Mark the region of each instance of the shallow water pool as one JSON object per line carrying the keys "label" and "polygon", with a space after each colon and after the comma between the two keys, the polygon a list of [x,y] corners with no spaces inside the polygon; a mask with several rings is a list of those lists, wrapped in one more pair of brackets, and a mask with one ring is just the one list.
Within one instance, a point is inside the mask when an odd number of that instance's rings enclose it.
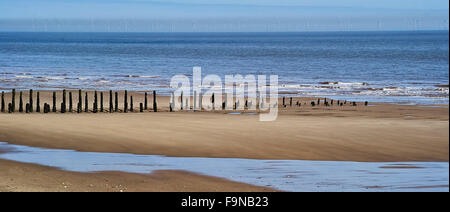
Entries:
{"label": "shallow water pool", "polygon": [[49,149],[16,145],[0,142],[0,149],[7,153],[0,153],[0,159],[4,159],[55,167],[65,170],[81,172],[117,171],[146,174],[156,170],[183,170],[211,176],[221,177],[229,180],[261,186],[265,186],[286,191],[444,191],[449,192],[449,162],[384,162],[380,163],[370,162],[307,161],[301,160],[268,160],[246,159],[219,158],[171,157],[152,155],[143,155],[115,153],[80,152],[71,150]]}

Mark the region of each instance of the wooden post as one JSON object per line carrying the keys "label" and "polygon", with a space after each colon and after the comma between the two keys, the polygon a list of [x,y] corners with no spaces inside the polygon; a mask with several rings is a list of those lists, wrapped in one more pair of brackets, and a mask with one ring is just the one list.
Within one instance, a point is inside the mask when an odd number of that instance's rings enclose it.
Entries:
{"label": "wooden post", "polygon": [[145,92],[144,107],[145,110],[148,110],[148,101],[147,92]]}
{"label": "wooden post", "polygon": [[141,104],[140,102],[140,112],[142,113],[144,109],[143,107],[144,107],[142,102]]}
{"label": "wooden post", "polygon": [[73,99],[72,92],[69,92],[69,112],[72,113],[73,111]]}
{"label": "wooden post", "polygon": [[311,101],[311,106],[315,107],[313,106],[315,106],[315,102],[313,101]]}
{"label": "wooden post", "polygon": [[0,107],[1,111],[0,109],[1,112],[5,112],[5,102],[4,98],[5,94],[3,90],[2,92],[1,97],[1,109]]}
{"label": "wooden post", "polygon": [[331,101],[331,105],[333,105],[334,104],[334,100],[332,99]]}
{"label": "wooden post", "polygon": [[103,106],[103,92],[100,92],[100,112],[103,112],[104,111]]}
{"label": "wooden post", "polygon": [[133,112],[133,108],[134,106],[133,101],[133,97],[131,94],[130,99],[130,112]]}
{"label": "wooden post", "polygon": [[175,107],[175,99],[174,92],[172,92],[171,97],[172,101],[171,102],[169,101],[170,110],[172,110],[170,112],[174,111],[173,110],[174,105]]}
{"label": "wooden post", "polygon": [[200,90],[199,97],[199,110],[202,111],[203,107],[202,108],[203,104],[203,95],[201,91]]}
{"label": "wooden post", "polygon": [[61,107],[61,113],[65,113],[66,111],[66,91],[64,88],[63,93],[63,97]]}
{"label": "wooden post", "polygon": [[40,105],[40,93],[38,90],[37,94],[36,105],[36,112],[40,113],[41,112]]}
{"label": "wooden post", "polygon": [[118,112],[119,109],[117,108],[119,108],[118,103],[118,92],[115,92],[115,112]]}
{"label": "wooden post", "polygon": [[127,113],[128,111],[128,102],[127,97],[128,99],[127,95],[128,95],[126,90],[125,89],[124,100],[124,111],[123,109],[124,113]]}
{"label": "wooden post", "polygon": [[317,100],[317,105],[320,105],[320,99]]}
{"label": "wooden post", "polygon": [[156,92],[154,89],[153,94],[153,108],[154,112],[157,112],[157,99]]}
{"label": "wooden post", "polygon": [[15,96],[16,92],[14,88],[12,91],[12,96],[11,107],[11,111],[12,113],[15,112]]}
{"label": "wooden post", "polygon": [[85,107],[84,111],[86,112],[90,112],[89,111],[88,107],[89,109],[88,102],[88,92],[86,92],[85,95]]}
{"label": "wooden post", "polygon": [[109,112],[112,113],[113,111],[113,94],[111,89],[109,92]]}
{"label": "wooden post", "polygon": [[282,98],[283,107],[287,106],[285,104],[285,97]]}
{"label": "wooden post", "polygon": [[25,112],[28,113],[30,112],[30,105],[31,104],[27,103],[25,108]]}
{"label": "wooden post", "polygon": [[195,112],[197,108],[197,92],[198,91],[194,90],[194,93],[193,102],[194,100],[193,105],[193,111]]}
{"label": "wooden post", "polygon": [[291,96],[290,98],[290,107],[292,107],[293,102],[293,98]]}
{"label": "wooden post", "polygon": [[56,92],[53,92],[53,105],[52,112],[56,112],[57,111],[56,106]]}
{"label": "wooden post", "polygon": [[96,113],[98,112],[98,98],[97,91],[94,91],[94,99],[93,108],[93,112]]}
{"label": "wooden post", "polygon": [[12,113],[12,103],[9,103],[8,106],[8,113]]}
{"label": "wooden post", "polygon": [[227,110],[226,109],[228,103],[227,100],[228,102],[227,97],[228,97],[228,93],[224,92],[224,97],[223,110]]}
{"label": "wooden post", "polygon": [[353,106],[357,106],[356,102],[353,102],[352,104]]}
{"label": "wooden post", "polygon": [[81,89],[79,89],[78,94],[78,102],[77,109],[77,113],[81,113],[82,111],[82,93]]}
{"label": "wooden post", "polygon": [[44,103],[44,113],[48,113],[49,111],[48,107],[49,109],[49,107],[47,103]]}
{"label": "wooden post", "polygon": [[29,104],[30,104],[29,108],[29,112],[32,113],[33,111],[33,91],[31,88],[29,91]]}
{"label": "wooden post", "polygon": [[21,92],[20,90],[19,97],[19,112],[22,112],[20,113],[24,112],[23,107],[22,90]]}
{"label": "wooden post", "polygon": [[183,110],[183,91],[181,91],[181,110]]}
{"label": "wooden post", "polygon": [[368,106],[368,101],[365,101],[365,106]]}
{"label": "wooden post", "polygon": [[212,93],[211,104],[212,102],[212,110],[215,110],[215,93]]}

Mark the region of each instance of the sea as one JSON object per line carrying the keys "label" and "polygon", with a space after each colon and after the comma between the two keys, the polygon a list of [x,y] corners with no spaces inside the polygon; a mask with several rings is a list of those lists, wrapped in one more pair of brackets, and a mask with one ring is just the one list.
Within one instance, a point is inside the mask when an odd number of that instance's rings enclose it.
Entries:
{"label": "sea", "polygon": [[193,67],[202,67],[203,76],[214,74],[224,79],[226,75],[278,75],[278,89],[280,95],[304,97],[323,97],[353,101],[386,102],[400,104],[436,105],[449,103],[449,31],[377,31],[375,32],[324,32],[272,33],[63,33],[37,32],[0,32],[0,91],[21,90],[33,89],[38,90],[82,89],[103,90],[128,90],[139,91],[156,90],[161,94],[171,94],[170,81],[173,76],[182,74],[191,77]]}

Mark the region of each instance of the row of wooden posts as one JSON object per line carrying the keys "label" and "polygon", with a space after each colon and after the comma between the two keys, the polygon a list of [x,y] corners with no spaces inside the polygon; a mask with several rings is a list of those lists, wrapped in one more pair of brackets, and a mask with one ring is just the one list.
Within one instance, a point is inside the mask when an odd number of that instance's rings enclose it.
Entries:
{"label": "row of wooden posts", "polygon": [[[88,92],[85,92],[84,99],[84,108],[83,110],[82,90],[78,90],[78,101],[76,110],[74,110],[73,98],[72,92],[68,92],[69,96],[67,103],[67,94],[66,90],[62,90],[62,101],[60,107],[60,113],[73,112],[81,113],[84,112],[89,112],[89,107]],[[11,93],[11,101],[6,108],[5,93],[2,91],[1,98],[1,102],[0,111],[12,113],[16,112],[16,91],[14,88]],[[19,92],[19,112],[34,113],[33,90],[29,89],[29,100],[24,109],[23,92]],[[104,112],[105,108],[103,104],[104,100],[104,92],[100,92],[94,91],[94,99],[92,111],[93,113]],[[110,90],[109,93],[109,112],[119,112],[119,97],[118,92],[114,92]],[[125,90],[124,97],[124,103],[122,112],[126,113],[129,112],[134,112],[133,96],[130,96],[130,101],[128,104],[128,92]],[[52,105],[45,103],[44,102],[43,113],[57,112],[56,104],[57,100],[56,92],[53,92],[52,99]],[[148,97],[147,92],[145,92],[144,103],[140,103],[139,112],[144,112],[144,110],[148,110]],[[41,113],[40,102],[40,92],[36,92],[36,112]],[[157,113],[158,109],[156,98],[156,91],[153,91],[153,111]],[[100,96],[100,101],[98,97],[98,96]]]}
{"label": "row of wooden posts", "polygon": [[[348,104],[346,103],[350,103],[353,106],[357,106],[357,103],[353,101],[354,102],[347,102],[347,100],[341,101],[342,100],[337,100],[337,106],[343,106]],[[335,100],[332,99],[330,100],[326,98],[324,100],[324,104],[325,106],[329,106],[334,105],[335,101]],[[320,98],[316,101],[318,102],[312,101],[311,102],[311,106],[313,106],[313,107],[317,105],[318,107],[321,103],[321,99]],[[286,97],[283,97],[282,101],[283,101],[282,105],[284,106],[282,107],[287,107],[286,101]],[[293,99],[291,96],[289,100],[289,104],[292,108],[293,104]],[[301,106],[301,102],[297,100],[296,105],[297,106]],[[368,106],[368,101],[365,101],[363,105]]]}
{"label": "row of wooden posts", "polygon": [[[89,112],[88,92],[85,92],[84,99],[84,108],[83,110],[82,90],[78,90],[78,101],[76,110],[74,110],[72,92],[69,92],[68,105],[67,102],[67,94],[66,90],[63,90],[62,99],[60,110],[61,113],[72,112],[76,111],[78,113]],[[23,92],[19,93],[19,112],[34,113],[33,100],[33,90],[29,89],[29,100],[24,109]],[[99,100],[97,91],[94,91],[94,99],[92,111],[93,113],[104,112],[104,92],[100,92],[100,100]],[[109,112],[119,112],[119,99],[118,92],[114,92],[110,89],[109,94]],[[130,96],[130,101],[128,104],[128,92],[124,91],[124,103],[122,112],[126,113],[129,112],[134,112],[133,96]],[[52,106],[44,102],[43,113],[57,112],[56,103],[56,92],[53,92],[52,99]],[[8,104],[8,113],[14,113],[16,108],[16,91],[14,88],[12,91],[11,103]],[[146,91],[144,97],[144,103],[140,103],[139,112],[144,112],[144,110],[148,110],[148,96]],[[5,92],[2,92],[1,99],[1,112],[6,112]],[[36,112],[41,113],[40,102],[40,93],[37,91],[36,98]],[[157,113],[158,109],[156,98],[156,91],[153,91],[153,111]],[[327,106],[334,105],[335,101],[331,99],[331,100],[324,98],[324,105]],[[181,92],[181,110],[186,109],[190,109],[186,101],[186,106],[183,105],[183,95]],[[348,104],[347,100],[343,101],[337,100],[337,106],[343,106]],[[321,98],[316,101],[311,101],[311,106],[317,106],[321,104]],[[286,97],[282,97],[282,106],[287,108]],[[194,110],[197,108],[196,103],[197,103],[196,94],[194,94]],[[173,103],[169,103],[169,110],[171,113],[174,109]],[[293,107],[293,98],[290,97],[288,106]],[[214,108],[215,98],[214,93],[212,95],[211,102]],[[238,108],[239,102],[235,102],[233,106],[234,111]],[[249,104],[247,100],[245,102],[244,108],[248,108]],[[225,110],[226,102],[222,102],[222,109]],[[200,94],[200,100],[199,105],[202,105],[202,94]],[[357,106],[357,102],[349,102],[353,106]],[[296,106],[301,106],[300,101],[296,101]],[[367,100],[363,105],[368,106]],[[172,102],[174,102],[174,97],[172,94]],[[257,107],[259,106],[257,102]]]}

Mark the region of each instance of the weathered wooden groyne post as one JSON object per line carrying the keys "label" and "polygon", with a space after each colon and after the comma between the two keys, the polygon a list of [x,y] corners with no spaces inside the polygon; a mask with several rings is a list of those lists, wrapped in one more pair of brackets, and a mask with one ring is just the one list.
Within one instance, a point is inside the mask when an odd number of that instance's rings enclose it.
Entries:
{"label": "weathered wooden groyne post", "polygon": [[285,104],[285,97],[283,97],[282,100],[283,107],[287,106]]}
{"label": "weathered wooden groyne post", "polygon": [[119,111],[119,107],[118,104],[119,106],[118,99],[118,92],[115,92],[115,107],[114,111],[117,112]]}
{"label": "weathered wooden groyne post", "polygon": [[25,112],[28,113],[30,112],[30,105],[31,104],[27,103],[25,108]]}
{"label": "weathered wooden groyne post", "polygon": [[16,91],[14,88],[12,91],[12,96],[11,107],[11,111],[10,109],[11,113],[15,112],[15,99]]}
{"label": "weathered wooden groyne post", "polygon": [[85,110],[83,111],[88,112],[89,112],[89,111],[88,107],[89,109],[88,102],[88,92],[86,92],[85,95]]}
{"label": "weathered wooden groyne post", "polygon": [[169,101],[169,111],[172,112],[175,105],[175,96],[174,92],[172,92],[171,97],[171,99],[173,100]]}
{"label": "weathered wooden groyne post", "polygon": [[82,111],[82,93],[81,89],[79,89],[78,94],[78,102],[77,109],[77,113],[81,113]]}
{"label": "weathered wooden groyne post", "polygon": [[8,106],[8,113],[12,113],[12,103],[9,103]]}
{"label": "weathered wooden groyne post", "polygon": [[33,91],[31,88],[29,91],[29,105],[30,109],[29,107],[29,112],[32,113],[33,111]]}
{"label": "weathered wooden groyne post", "polygon": [[203,95],[201,91],[200,90],[199,97],[199,110],[202,111],[203,107]]}
{"label": "weathered wooden groyne post", "polygon": [[138,111],[142,113],[144,109],[143,106],[144,108],[143,103],[140,103],[140,110]]}
{"label": "weathered wooden groyne post", "polygon": [[317,105],[320,105],[320,99],[317,100]]}
{"label": "weathered wooden groyne post", "polygon": [[293,102],[293,98],[291,96],[290,98],[290,107],[292,107]]}
{"label": "weathered wooden groyne post", "polygon": [[156,92],[154,89],[153,94],[153,108],[154,112],[157,112],[157,99]]}
{"label": "weathered wooden groyne post", "polygon": [[73,111],[73,99],[72,92],[69,92],[69,112],[72,113]]}
{"label": "weathered wooden groyne post", "polygon": [[315,102],[313,101],[311,101],[311,106],[314,107],[315,106]]}
{"label": "weathered wooden groyne post", "polygon": [[53,99],[52,97],[53,103],[52,112],[56,112],[57,111],[56,108],[56,92],[53,92],[53,97],[52,95]]}
{"label": "weathered wooden groyne post", "polygon": [[364,105],[367,106],[368,106],[368,101],[365,101]]}
{"label": "weathered wooden groyne post", "polygon": [[40,113],[41,109],[40,111],[40,93],[38,90],[37,94],[36,103],[36,112]]}
{"label": "weathered wooden groyne post", "polygon": [[128,112],[128,103],[127,96],[127,92],[125,89],[124,98],[124,111],[123,109],[124,113],[126,113]]}
{"label": "weathered wooden groyne post", "polygon": [[109,112],[112,113],[113,111],[113,93],[111,89],[109,92]]}
{"label": "weathered wooden groyne post", "polygon": [[103,112],[104,111],[103,102],[103,92],[100,92],[100,112]]}
{"label": "weathered wooden groyne post", "polygon": [[20,91],[19,96],[19,111],[20,113],[24,112],[23,108],[23,104],[22,93],[23,95],[22,91]]}
{"label": "weathered wooden groyne post", "polygon": [[180,95],[181,99],[181,110],[183,110],[183,91],[181,91],[181,97]]}
{"label": "weathered wooden groyne post", "polygon": [[131,94],[130,99],[130,112],[133,112],[134,105],[133,101],[133,97]]}
{"label": "weathered wooden groyne post", "polygon": [[147,92],[145,92],[144,103],[144,109],[147,110],[148,110],[148,99]]}
{"label": "weathered wooden groyne post", "polygon": [[5,112],[5,102],[4,98],[5,94],[3,90],[2,92],[1,97],[1,106],[0,110],[1,112]]}
{"label": "weathered wooden groyne post", "polygon": [[211,104],[212,102],[212,110],[215,110],[215,93],[212,93]]}
{"label": "weathered wooden groyne post", "polygon": [[97,113],[98,111],[98,98],[97,91],[94,91],[94,98],[93,109],[93,113]]}
{"label": "weathered wooden groyne post", "polygon": [[197,92],[198,91],[194,90],[194,93],[193,102],[194,100],[193,105],[193,111],[195,112],[197,108]]}
{"label": "weathered wooden groyne post", "polygon": [[49,113],[50,110],[50,106],[46,103],[44,103],[44,113]]}
{"label": "weathered wooden groyne post", "polygon": [[356,102],[352,102],[353,107],[354,106],[357,106]]}
{"label": "weathered wooden groyne post", "polygon": [[61,113],[65,113],[66,111],[66,91],[64,88],[62,98],[61,109]]}

